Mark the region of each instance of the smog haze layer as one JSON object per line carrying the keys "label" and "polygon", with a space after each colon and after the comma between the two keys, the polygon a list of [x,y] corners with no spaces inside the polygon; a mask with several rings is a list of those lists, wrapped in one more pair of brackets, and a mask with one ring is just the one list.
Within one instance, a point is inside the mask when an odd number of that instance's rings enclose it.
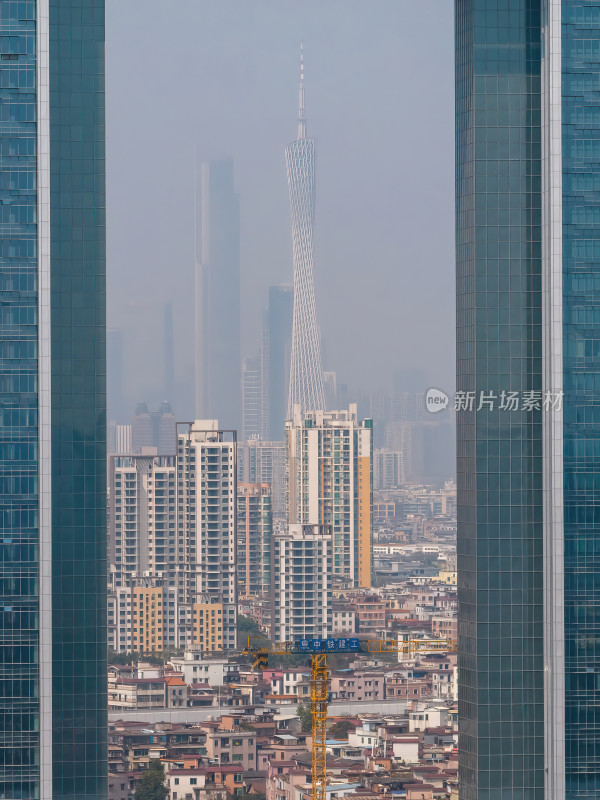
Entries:
{"label": "smog haze layer", "polygon": [[[125,402],[172,400],[178,418],[189,418],[194,409],[194,162],[232,156],[241,211],[242,356],[252,356],[257,351],[269,284],[292,282],[292,250],[284,146],[296,137],[297,95],[300,41],[304,43],[308,135],[318,139],[315,265],[318,313],[323,338],[324,366],[350,387],[350,400],[391,386],[394,372],[419,369],[431,384],[451,391],[454,383],[454,214],[453,29],[452,4],[436,0],[416,4],[405,0],[305,0],[301,3],[284,0],[178,0],[177,4],[150,0],[107,0],[107,94],[108,324],[121,331]],[[176,384],[171,398],[162,397],[163,308],[166,301],[173,305]]]}

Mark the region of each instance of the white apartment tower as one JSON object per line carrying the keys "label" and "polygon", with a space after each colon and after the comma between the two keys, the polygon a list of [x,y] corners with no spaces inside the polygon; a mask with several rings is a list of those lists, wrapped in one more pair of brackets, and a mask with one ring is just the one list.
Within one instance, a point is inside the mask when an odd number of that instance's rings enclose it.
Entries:
{"label": "white apartment tower", "polygon": [[220,431],[217,420],[197,420],[184,428],[178,425],[177,446],[177,489],[178,545],[187,555],[186,562],[188,590],[191,596],[194,625],[193,641],[208,650],[233,649],[236,645],[236,523],[237,460],[235,431]]}
{"label": "white apartment tower", "polygon": [[369,587],[371,582],[372,518],[372,472],[373,432],[371,420],[358,421],[356,404],[351,404],[349,410],[304,412],[297,405],[294,409],[293,418],[286,423],[286,433],[289,470],[288,508],[290,525],[313,525],[326,526],[332,531],[332,575],[351,587]]}
{"label": "white apartment tower", "polygon": [[287,533],[275,536],[273,540],[272,594],[273,608],[272,639],[277,642],[298,640],[309,637],[326,637],[332,632],[332,575],[331,536],[328,528],[316,525],[298,525],[290,525]]}
{"label": "white apartment tower", "polygon": [[109,496],[110,500],[109,529],[109,564],[114,566],[115,586],[126,586],[134,576],[139,576],[145,573],[166,575],[176,569],[175,535],[176,527],[176,473],[175,458],[171,456],[122,455],[109,457]]}

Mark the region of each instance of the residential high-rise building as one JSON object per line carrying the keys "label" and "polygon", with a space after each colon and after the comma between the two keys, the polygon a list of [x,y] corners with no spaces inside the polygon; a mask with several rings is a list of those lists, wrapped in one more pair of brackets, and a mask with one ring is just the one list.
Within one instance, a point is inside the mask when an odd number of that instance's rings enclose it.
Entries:
{"label": "residential high-rise building", "polygon": [[131,586],[109,586],[107,602],[107,616],[108,620],[107,629],[108,646],[116,652],[131,652],[133,648],[132,623],[131,613],[132,609]]}
{"label": "residential high-rise building", "polygon": [[293,287],[289,285],[274,285],[269,287],[268,309],[265,316],[266,344],[268,352],[268,410],[269,432],[265,437],[273,441],[283,440],[288,401],[293,315]]}
{"label": "residential high-rise building", "polygon": [[163,588],[159,585],[155,585],[153,581],[145,581],[138,585],[134,586],[132,593],[132,646],[133,652],[143,653],[156,652],[162,653],[164,649]]}
{"label": "residential high-rise building", "polygon": [[[109,642],[118,652],[147,645],[173,647],[197,646],[208,652],[234,648],[236,632],[236,445],[234,432],[221,431],[214,420],[195,422],[177,434],[177,456],[156,456],[156,447],[143,454],[114,456],[109,459]],[[264,517],[251,515],[253,530],[266,532],[270,518],[270,505],[263,499],[259,505]],[[154,603],[155,616],[143,617],[148,603]],[[261,560],[268,553],[267,544],[261,543]],[[143,621],[145,630],[143,638],[138,631]],[[161,617],[157,614],[160,595]]]}
{"label": "residential high-rise building", "polygon": [[327,637],[332,631],[332,538],[328,526],[298,524],[289,526],[287,533],[275,535],[273,541],[272,594],[273,619],[272,624],[272,637],[274,641],[294,641],[308,637]]}
{"label": "residential high-rise building", "polygon": [[597,703],[600,656],[600,550],[597,545],[600,508],[597,422],[599,402],[597,342],[600,337],[600,250],[598,239],[600,168],[600,121],[597,92],[600,85],[600,10],[597,3],[459,0],[456,4],[457,282],[458,527],[460,795],[463,800],[579,800],[600,796],[600,708]]}
{"label": "residential high-rise building", "polygon": [[271,502],[271,488],[270,484],[248,483],[238,483],[237,528],[237,558],[238,592],[239,597],[258,597],[269,593],[271,582],[271,552],[273,529]]}
{"label": "residential high-rise building", "polygon": [[234,187],[233,160],[227,159],[201,165],[196,176],[196,262],[195,285],[196,352],[196,418],[212,418],[217,415],[229,429],[241,430],[241,363],[240,340],[240,234],[239,199]]}
{"label": "residential high-rise building", "polygon": [[271,488],[272,511],[276,516],[287,514],[287,463],[286,446],[283,441],[263,441],[254,439],[238,444],[238,478],[240,482],[249,483],[268,484]]}
{"label": "residential high-rise building", "polygon": [[[116,585],[115,573],[112,569],[109,578],[108,603],[108,645],[116,652],[159,652],[168,648],[185,648],[192,644],[192,606],[180,603],[177,587],[168,583],[169,579],[159,575],[146,574],[127,576],[127,584]],[[154,608],[150,608],[150,614],[145,618],[146,597],[154,598]],[[160,604],[156,602],[160,597]]]}
{"label": "residential high-rise building", "polygon": [[236,548],[237,452],[235,431],[221,431],[216,420],[198,420],[178,432],[177,469],[178,535],[181,548],[188,554],[186,560],[189,571],[189,590],[197,607],[195,611],[198,635],[205,634],[211,619],[220,618],[221,642],[214,638],[215,650],[220,643],[223,649],[233,649],[236,645]]}
{"label": "residential high-rise building", "polygon": [[370,418],[359,423],[356,404],[351,404],[349,410],[308,412],[303,414],[297,405],[292,418],[286,424],[288,465],[289,524],[327,525],[332,537],[332,568],[334,576],[350,586],[369,587],[371,582],[372,516],[372,424]]}
{"label": "residential high-rise building", "polygon": [[[2,554],[2,625],[0,631],[1,692],[0,763],[0,797],[36,800],[100,800],[107,797],[106,582],[105,207],[104,176],[104,1],[44,0],[23,4],[0,0],[0,71],[2,182],[0,186],[2,247],[0,254],[2,380],[0,394],[0,546]],[[76,29],[77,46],[70,39]]]}
{"label": "residential high-rise building", "polygon": [[291,210],[294,269],[294,295],[292,345],[288,407],[288,419],[292,416],[295,406],[299,405],[302,411],[324,410],[324,397],[320,339],[316,308],[313,264],[314,260],[313,235],[315,204],[315,139],[307,138],[304,99],[304,67],[301,55],[298,125],[298,139],[286,147],[285,151]]}
{"label": "residential high-rise building", "polygon": [[174,456],[123,455],[109,457],[109,564],[115,569],[116,586],[127,586],[133,578],[147,574],[155,576],[174,574],[177,566],[175,547],[177,512],[176,499],[176,465]]}

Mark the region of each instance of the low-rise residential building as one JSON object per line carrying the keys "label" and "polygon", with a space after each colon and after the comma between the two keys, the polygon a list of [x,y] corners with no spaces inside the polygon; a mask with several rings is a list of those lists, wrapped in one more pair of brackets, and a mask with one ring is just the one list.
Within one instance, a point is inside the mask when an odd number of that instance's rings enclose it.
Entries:
{"label": "low-rise residential building", "polygon": [[357,631],[362,635],[375,637],[386,629],[386,602],[379,596],[374,595],[372,596],[363,596],[353,597],[350,602],[356,616]]}
{"label": "low-rise residential building", "polygon": [[297,685],[307,680],[310,674],[308,670],[304,668],[291,668],[287,669],[281,669],[263,670],[263,680],[269,680],[271,684],[271,694],[290,696],[297,698]]}
{"label": "low-rise residential building", "polygon": [[443,616],[434,616],[431,618],[432,628],[432,634],[440,638],[445,638],[455,642],[458,640],[458,621],[456,615],[450,615],[448,614]]}
{"label": "low-rise residential building", "polygon": [[432,693],[432,682],[431,678],[421,672],[418,678],[413,673],[413,668],[401,670],[396,670],[385,675],[385,695],[386,699],[419,699],[423,697],[431,697]]}
{"label": "low-rise residential building", "polygon": [[212,687],[222,686],[230,681],[239,679],[239,666],[226,658],[205,658],[201,650],[186,650],[183,657],[174,657],[169,660],[172,667],[183,675],[183,680],[188,684],[198,684],[205,683]]}
{"label": "low-rise residential building", "polygon": [[167,785],[169,792],[169,800],[187,800],[194,799],[199,797],[199,790],[206,786],[206,773],[203,767],[197,768],[179,768],[170,769],[167,775]]}
{"label": "low-rise residential building", "polygon": [[395,758],[404,764],[409,763],[413,764],[419,762],[420,739],[416,736],[397,736],[392,739],[392,753]]}
{"label": "low-rise residential building", "polygon": [[335,600],[332,607],[332,631],[333,635],[346,634],[352,634],[356,633],[357,625],[357,619],[355,610],[344,603]]}
{"label": "low-rise residential building", "polygon": [[383,672],[360,672],[356,670],[341,670],[332,674],[330,683],[332,696],[338,699],[347,699],[357,701],[379,701],[385,699],[385,681]]}
{"label": "low-rise residential building", "polygon": [[164,677],[160,676],[152,677],[138,677],[137,671],[134,678],[128,671],[123,672],[115,667],[110,667],[108,674],[108,706],[110,710],[158,709],[166,707],[166,683]]}
{"label": "low-rise residential building", "polygon": [[218,722],[207,722],[200,725],[201,729],[206,730],[206,740],[205,745],[207,758],[221,765],[231,764],[241,766],[244,770],[255,769],[257,761],[256,756],[256,734],[252,731],[223,731]]}
{"label": "low-rise residential building", "polygon": [[181,676],[172,675],[165,678],[166,684],[166,706],[170,708],[187,707],[188,703],[188,689],[187,685]]}

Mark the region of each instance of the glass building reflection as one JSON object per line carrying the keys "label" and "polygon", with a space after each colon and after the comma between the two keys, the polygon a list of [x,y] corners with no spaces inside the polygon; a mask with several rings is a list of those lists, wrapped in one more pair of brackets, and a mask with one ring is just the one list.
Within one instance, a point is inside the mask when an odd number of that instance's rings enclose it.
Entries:
{"label": "glass building reflection", "polygon": [[460,411],[458,415],[458,472],[460,797],[464,800],[570,800],[600,797],[600,544],[600,347],[600,31],[600,7],[597,3],[550,0],[457,0],[456,7],[457,255],[457,388],[462,391],[564,393],[563,402],[549,409]]}
{"label": "glass building reflection", "polygon": [[105,356],[104,85],[104,0],[0,0],[0,227],[0,582],[3,588],[0,615],[0,797],[33,800],[89,800],[107,796],[106,731]]}

